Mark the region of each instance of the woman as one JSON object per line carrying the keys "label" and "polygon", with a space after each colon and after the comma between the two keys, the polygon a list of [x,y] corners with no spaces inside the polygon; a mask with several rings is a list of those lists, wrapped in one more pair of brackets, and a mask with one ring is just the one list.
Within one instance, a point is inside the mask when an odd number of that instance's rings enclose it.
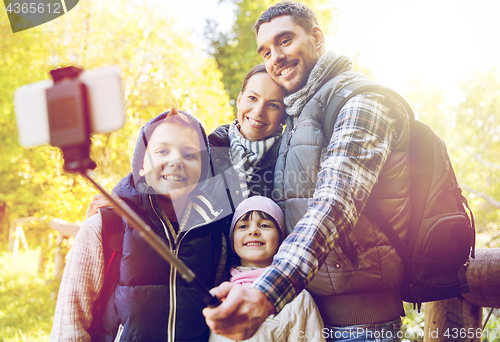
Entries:
{"label": "woman", "polygon": [[217,200],[221,200],[225,194],[220,191],[225,188],[228,196],[231,201],[233,211],[242,200],[251,196],[256,195],[272,198],[275,164],[284,121],[286,116],[283,100],[285,93],[269,76],[264,65],[257,65],[246,76],[237,99],[237,118],[230,124],[218,127],[209,137],[213,170],[215,178],[205,190]]}

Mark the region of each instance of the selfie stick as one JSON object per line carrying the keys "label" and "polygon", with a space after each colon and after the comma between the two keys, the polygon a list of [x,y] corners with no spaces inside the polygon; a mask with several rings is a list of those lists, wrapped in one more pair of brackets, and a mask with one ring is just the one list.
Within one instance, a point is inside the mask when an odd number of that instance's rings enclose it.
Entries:
{"label": "selfie stick", "polygon": [[86,168],[85,172],[81,172],[113,205],[118,211],[121,214],[138,230],[142,238],[159,254],[172,266],[178,270],[184,280],[185,280],[203,294],[204,303],[209,307],[217,307],[220,303],[219,299],[211,294],[210,293],[196,276],[194,272],[184,264],[185,263],[174,255],[164,241],[152,230],[150,226],[143,221],[128,205],[121,201],[118,196],[107,193],[105,189],[97,182],[92,177],[92,171]]}
{"label": "selfie stick", "polygon": [[[61,148],[63,152],[64,169],[69,172],[78,172],[92,183],[134,227],[139,232],[141,237],[166,261],[179,272],[185,281],[196,288],[203,296],[205,304],[209,307],[217,307],[220,303],[219,299],[211,294],[192,270],[187,267],[184,262],[175,256],[166,244],[139,215],[117,196],[109,193],[91,176],[96,165],[90,157],[90,117],[88,109],[87,92],[85,84],[78,80],[78,75],[84,70],[74,67],[69,67],[61,69],[52,70],[51,74],[54,80],[54,87],[47,89],[47,104],[49,115],[49,124],[51,140],[50,144]],[[74,125],[68,125],[69,121]]]}

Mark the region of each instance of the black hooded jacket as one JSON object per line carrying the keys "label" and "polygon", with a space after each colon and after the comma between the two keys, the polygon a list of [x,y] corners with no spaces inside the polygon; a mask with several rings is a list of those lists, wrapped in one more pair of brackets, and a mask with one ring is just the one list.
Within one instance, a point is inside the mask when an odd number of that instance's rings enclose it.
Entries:
{"label": "black hooded jacket", "polygon": [[[125,221],[125,227],[119,281],[108,301],[103,320],[104,334],[100,341],[114,341],[119,334],[119,341],[207,341],[210,333],[201,310],[205,307],[202,295],[190,285],[140,237],[138,232]],[[222,210],[214,209],[214,201],[197,189],[190,194],[192,210],[176,244],[170,235],[159,205],[157,195],[134,183],[142,183],[131,173],[120,181],[113,191],[130,205],[138,209],[141,215],[170,248],[196,275],[208,289],[218,284],[218,276],[225,267],[225,236],[229,227],[217,220],[223,215]],[[133,171],[137,169],[137,163],[142,162],[144,153],[140,151],[142,138],[150,125],[164,118],[167,113],[163,113],[146,124],[140,134],[133,160]],[[202,165],[209,165],[207,153]]]}

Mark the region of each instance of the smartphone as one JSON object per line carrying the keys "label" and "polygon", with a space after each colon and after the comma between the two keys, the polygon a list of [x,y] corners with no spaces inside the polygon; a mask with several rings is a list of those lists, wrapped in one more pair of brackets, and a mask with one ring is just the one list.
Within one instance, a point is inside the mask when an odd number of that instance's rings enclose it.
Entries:
{"label": "smartphone", "polygon": [[[89,99],[89,108],[91,120],[91,133],[101,133],[115,131],[123,127],[125,120],[124,102],[120,69],[115,66],[102,68],[83,72],[78,77],[87,86]],[[15,91],[14,104],[20,144],[24,147],[32,147],[50,143],[50,135],[47,105],[46,90],[54,85],[53,80],[46,80],[22,86]]]}

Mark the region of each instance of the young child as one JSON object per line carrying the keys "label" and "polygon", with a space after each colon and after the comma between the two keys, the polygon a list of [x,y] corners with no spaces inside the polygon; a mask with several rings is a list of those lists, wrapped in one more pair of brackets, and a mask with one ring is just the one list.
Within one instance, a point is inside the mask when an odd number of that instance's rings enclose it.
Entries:
{"label": "young child", "polygon": [[[71,249],[61,283],[50,340],[57,341],[100,341],[207,341],[210,333],[201,311],[205,306],[201,295],[184,281],[178,273],[140,237],[139,233],[124,220],[124,232],[118,284],[108,299],[102,321],[103,332],[96,336],[90,336],[93,306],[102,289],[104,264],[101,235],[102,225],[101,214],[96,214],[83,223]],[[120,181],[113,191],[124,200],[139,209],[139,214],[149,221],[151,227],[186,265],[193,270],[208,289],[213,287],[216,282],[216,274],[224,267],[222,226],[214,220],[222,213],[213,209],[211,200],[198,191],[199,183],[207,177],[209,166],[209,155],[207,139],[201,124],[190,114],[173,110],[159,115],[144,125],[138,138],[132,162],[132,172]]]}
{"label": "young child", "polygon": [[[231,282],[247,287],[272,263],[273,258],[285,236],[285,222],[284,213],[275,202],[268,198],[259,196],[254,196],[242,201],[235,211],[232,221],[229,239],[232,248],[239,258],[239,265],[231,269]],[[302,341],[324,341],[323,332],[324,325],[314,300],[305,289],[277,315],[268,317],[253,337],[247,340],[252,342],[263,341],[269,342]],[[225,337],[211,333],[210,342],[231,341]]]}

